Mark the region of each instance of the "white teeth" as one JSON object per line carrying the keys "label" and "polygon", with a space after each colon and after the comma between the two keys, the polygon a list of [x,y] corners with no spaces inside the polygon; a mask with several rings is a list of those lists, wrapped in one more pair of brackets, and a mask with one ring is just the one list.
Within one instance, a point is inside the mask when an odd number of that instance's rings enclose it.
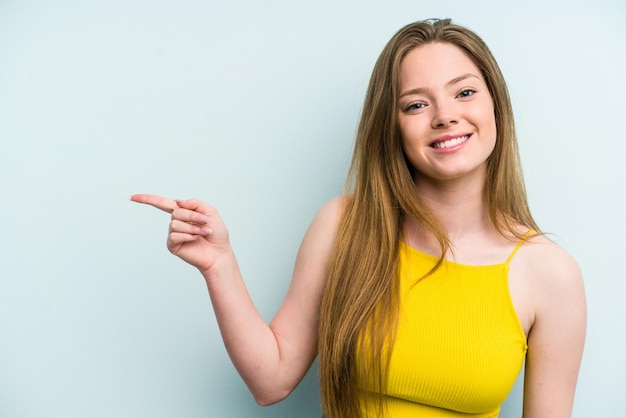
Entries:
{"label": "white teeth", "polygon": [[439,142],[433,144],[433,147],[437,149],[443,149],[458,145],[466,141],[469,137],[469,135],[459,137]]}

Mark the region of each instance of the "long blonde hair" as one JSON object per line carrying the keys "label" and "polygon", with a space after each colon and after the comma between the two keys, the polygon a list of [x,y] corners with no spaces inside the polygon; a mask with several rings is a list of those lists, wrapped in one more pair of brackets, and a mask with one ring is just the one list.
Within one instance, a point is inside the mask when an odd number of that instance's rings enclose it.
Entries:
{"label": "long blonde hair", "polygon": [[[415,189],[413,179],[414,171],[403,153],[397,117],[400,65],[407,53],[424,44],[438,42],[455,45],[465,52],[480,69],[493,99],[497,132],[496,146],[488,160],[484,196],[491,221],[501,234],[506,232],[521,238],[516,226],[521,224],[539,231],[529,211],[518,152],[512,109],[505,81],[495,60],[485,43],[469,29],[453,24],[449,19],[423,21],[409,24],[396,33],[384,48],[376,63],[370,80],[358,129],[351,167],[346,185],[350,196],[340,223],[334,255],[328,268],[320,314],[319,344],[320,374],[323,414],[325,418],[359,418],[361,413],[357,382],[364,379],[377,385],[382,392],[386,386],[387,370],[394,339],[398,313],[398,297],[397,272],[399,241],[405,216],[411,216],[430,232],[439,244],[443,258],[450,246],[446,230]],[[356,355],[360,348],[367,349],[366,356]],[[383,414],[383,402],[379,399],[379,415]]]}

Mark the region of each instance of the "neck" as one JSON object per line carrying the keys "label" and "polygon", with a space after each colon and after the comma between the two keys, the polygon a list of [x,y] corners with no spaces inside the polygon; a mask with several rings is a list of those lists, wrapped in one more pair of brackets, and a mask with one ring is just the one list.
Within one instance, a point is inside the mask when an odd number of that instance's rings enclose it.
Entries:
{"label": "neck", "polygon": [[473,235],[492,231],[493,229],[484,200],[484,173],[480,175],[452,180],[441,181],[416,178],[415,182],[416,188],[433,212],[446,228],[448,236],[452,243],[469,235]]}

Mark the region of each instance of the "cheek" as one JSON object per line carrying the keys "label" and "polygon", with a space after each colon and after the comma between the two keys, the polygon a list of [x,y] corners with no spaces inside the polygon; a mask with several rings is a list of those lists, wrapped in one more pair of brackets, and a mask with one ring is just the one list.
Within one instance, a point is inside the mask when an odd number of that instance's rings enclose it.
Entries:
{"label": "cheek", "polygon": [[418,121],[414,119],[407,118],[403,118],[398,121],[398,128],[401,141],[402,147],[405,152],[409,151],[412,148],[417,146],[426,136],[425,131],[425,127]]}
{"label": "cheek", "polygon": [[489,104],[485,104],[481,119],[481,124],[483,127],[483,134],[482,136],[492,143],[492,146],[495,146],[497,135],[497,127],[496,122],[495,111],[492,103],[487,103]]}
{"label": "cheek", "polygon": [[494,120],[490,127],[490,128],[486,134],[485,143],[485,153],[487,158],[490,158],[494,152],[497,146],[498,139],[497,128]]}
{"label": "cheek", "polygon": [[494,143],[495,143],[497,136],[497,127],[495,119],[495,117],[492,117],[486,121],[486,125],[490,128],[488,128],[488,133]]}
{"label": "cheek", "polygon": [[491,118],[491,125],[492,139],[494,147],[497,140],[498,132],[495,117]]}
{"label": "cheek", "polygon": [[404,162],[411,174],[414,170],[419,170],[419,167],[423,165],[425,157],[420,147],[415,139],[412,140],[411,136],[406,137],[403,135],[401,135],[401,148],[403,156]]}
{"label": "cheek", "polygon": [[403,153],[406,161],[413,166],[415,163],[416,158],[419,158],[419,150],[418,141],[415,134],[410,131],[400,131],[401,148]]}
{"label": "cheek", "polygon": [[406,124],[399,120],[398,125],[398,132],[400,140],[400,144],[402,149],[405,154],[410,147],[410,140],[411,134],[410,136],[409,130]]}

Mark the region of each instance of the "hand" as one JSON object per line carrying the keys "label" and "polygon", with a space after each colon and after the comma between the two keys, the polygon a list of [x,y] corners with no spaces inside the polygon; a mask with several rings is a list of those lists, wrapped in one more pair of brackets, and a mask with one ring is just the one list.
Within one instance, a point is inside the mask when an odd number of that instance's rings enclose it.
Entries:
{"label": "hand", "polygon": [[186,200],[174,200],[159,196],[143,194],[131,195],[131,201],[150,205],[172,215],[167,240],[167,247],[169,251],[200,270],[206,277],[215,266],[220,257],[231,252],[227,229],[216,210],[212,207],[196,199]]}

